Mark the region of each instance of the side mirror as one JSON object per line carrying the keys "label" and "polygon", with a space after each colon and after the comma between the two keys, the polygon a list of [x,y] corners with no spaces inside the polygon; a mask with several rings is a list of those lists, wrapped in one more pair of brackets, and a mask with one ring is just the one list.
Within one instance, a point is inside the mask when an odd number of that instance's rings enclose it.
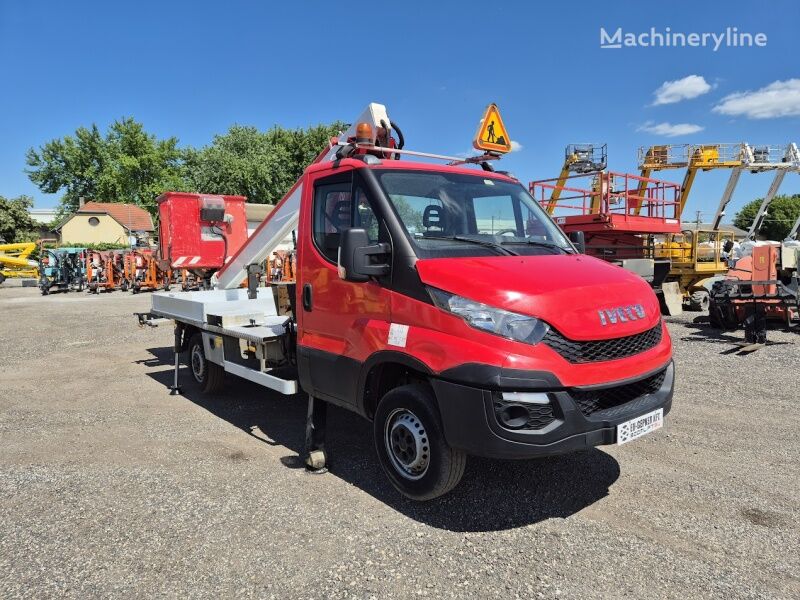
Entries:
{"label": "side mirror", "polygon": [[568,238],[581,254],[585,254],[585,236],[583,231],[573,231],[568,234]]}
{"label": "side mirror", "polygon": [[378,277],[386,275],[390,272],[390,265],[385,261],[390,253],[390,244],[383,243],[371,244],[365,230],[361,228],[349,228],[341,232],[339,248],[338,267],[339,277],[347,281],[356,282],[364,282],[373,277]]}

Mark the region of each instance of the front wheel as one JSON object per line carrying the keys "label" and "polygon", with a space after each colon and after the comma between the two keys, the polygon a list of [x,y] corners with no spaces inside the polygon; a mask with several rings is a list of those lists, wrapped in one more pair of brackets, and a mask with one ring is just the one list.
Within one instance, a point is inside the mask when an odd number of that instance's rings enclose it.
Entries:
{"label": "front wheel", "polygon": [[691,293],[689,300],[689,310],[694,311],[706,311],[709,309],[710,301],[710,296],[708,290],[696,290]]}
{"label": "front wheel", "polygon": [[374,442],[381,466],[396,489],[409,498],[420,501],[430,500],[446,494],[460,482],[466,465],[466,453],[450,447],[443,435],[434,394],[427,385],[405,385],[389,391],[380,401],[374,419]]}

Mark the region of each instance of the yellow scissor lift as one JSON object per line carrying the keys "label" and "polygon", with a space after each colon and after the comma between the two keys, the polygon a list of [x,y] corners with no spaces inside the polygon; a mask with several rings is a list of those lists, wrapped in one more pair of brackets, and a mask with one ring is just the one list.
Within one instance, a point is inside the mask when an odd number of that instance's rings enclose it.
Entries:
{"label": "yellow scissor lift", "polygon": [[[728,268],[722,251],[725,235],[732,237],[733,233],[712,229],[692,229],[668,236],[656,249],[656,256],[670,259],[671,267],[663,288],[667,312],[671,314],[679,313],[684,304],[689,310],[707,310],[709,303],[709,293],[705,285],[711,278],[726,273]],[[639,149],[639,166],[642,177],[649,178],[653,171],[672,169],[686,169],[681,189],[678,219],[682,215],[698,172],[716,169],[738,169],[744,164],[743,144],[708,144],[702,145],[682,144],[678,145],[660,145]]]}

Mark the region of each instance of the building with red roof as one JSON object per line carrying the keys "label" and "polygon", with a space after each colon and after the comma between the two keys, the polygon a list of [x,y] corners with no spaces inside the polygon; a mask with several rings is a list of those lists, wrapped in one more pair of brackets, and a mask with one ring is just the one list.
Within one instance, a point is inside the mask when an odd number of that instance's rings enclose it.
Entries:
{"label": "building with red roof", "polygon": [[147,243],[155,230],[151,215],[145,210],[132,204],[89,201],[85,203],[74,213],[65,219],[58,227],[62,243],[77,245],[92,244],[129,244],[132,237]]}

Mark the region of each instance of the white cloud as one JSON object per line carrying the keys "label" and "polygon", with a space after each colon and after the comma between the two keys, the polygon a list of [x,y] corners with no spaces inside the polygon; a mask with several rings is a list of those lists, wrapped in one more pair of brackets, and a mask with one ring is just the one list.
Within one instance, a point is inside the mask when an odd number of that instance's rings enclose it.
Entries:
{"label": "white cloud", "polygon": [[800,79],[791,79],[784,81],[776,81],[764,87],[754,91],[737,92],[724,97],[712,110],[716,113],[733,116],[744,116],[751,119],[765,119],[800,115]]}
{"label": "white cloud", "polygon": [[523,145],[515,140],[511,140],[510,142],[511,148],[510,152],[518,152],[522,150],[523,149]]}
{"label": "white cloud", "polygon": [[688,99],[692,99],[709,92],[713,88],[702,76],[696,75],[690,75],[684,78],[672,81],[666,81],[654,92],[655,98],[654,105],[659,105],[675,103]]}
{"label": "white cloud", "polygon": [[658,123],[659,124],[649,121],[637,128],[637,131],[643,131],[645,132],[668,137],[673,137],[692,134],[702,131],[705,127],[694,124],[684,123],[672,124],[668,122]]}

